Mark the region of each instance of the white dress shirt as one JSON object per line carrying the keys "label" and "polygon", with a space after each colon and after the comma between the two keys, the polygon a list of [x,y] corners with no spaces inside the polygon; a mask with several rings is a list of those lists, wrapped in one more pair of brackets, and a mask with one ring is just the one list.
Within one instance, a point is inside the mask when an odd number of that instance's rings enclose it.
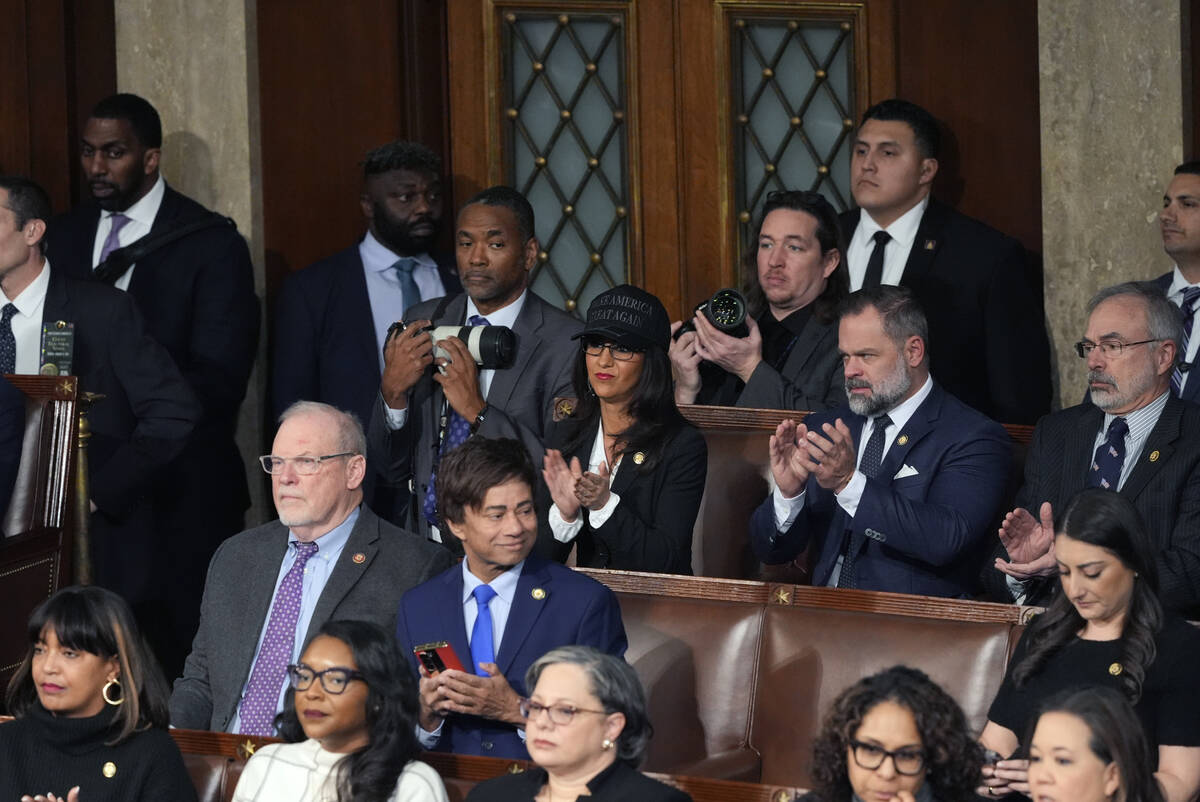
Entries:
{"label": "white dress shirt", "polygon": [[9,300],[0,289],[0,308],[10,302],[14,304],[18,310],[11,320],[11,326],[16,346],[15,373],[38,375],[40,366],[41,346],[44,305],[50,277],[49,261],[44,259],[42,269],[38,276],[15,298]]}
{"label": "white dress shirt", "polygon": [[[393,265],[403,257],[387,248],[368,231],[359,245],[359,253],[362,260],[377,342],[377,352],[381,373],[383,369],[383,350],[388,330],[392,323],[403,319],[406,308],[399,277]],[[420,301],[445,295],[445,289],[435,261],[427,252],[411,256],[417,263],[412,272],[412,276],[420,294]]]}
{"label": "white dress shirt", "polygon": [[859,222],[848,245],[846,257],[852,292],[862,288],[868,263],[876,245],[873,238],[877,231],[884,230],[893,238],[886,243],[881,284],[899,285],[912,248],[921,220],[929,202],[928,195],[917,204],[885,228],[879,225],[865,209],[861,211]]}
{"label": "white dress shirt", "polygon": [[[620,501],[620,496],[610,492],[609,498],[603,506],[595,511],[581,508],[574,521],[570,522],[564,520],[556,504],[551,504],[548,518],[553,536],[558,542],[567,543],[574,539],[582,529],[585,515],[593,529],[603,526],[612,515]],[[603,424],[597,426],[597,434],[589,458],[586,470],[598,474],[601,463],[606,461]],[[609,483],[611,488],[624,457],[619,457],[610,470]]]}
{"label": "white dress shirt", "polygon": [[[161,174],[155,184],[148,193],[124,211],[117,212],[103,211],[98,224],[93,249],[92,264],[93,270],[99,263],[103,246],[112,228],[112,216],[119,213],[130,219],[118,232],[119,247],[125,247],[149,234],[162,203],[166,186]],[[136,265],[131,265],[129,269],[112,285],[121,290],[127,290]]]}
{"label": "white dress shirt", "polygon": [[[1194,286],[1200,286],[1190,284],[1183,275],[1177,265],[1173,272],[1173,278],[1167,293],[1168,300],[1177,306],[1181,307],[1185,291]],[[1183,360],[1190,364],[1195,362],[1200,341],[1200,328],[1194,319],[1192,332],[1190,336],[1186,353],[1181,356]],[[1180,387],[1181,394],[1191,377],[1193,370],[1181,372],[1182,379]],[[1193,307],[1200,318],[1200,300]],[[1200,365],[1195,370],[1200,372]]]}

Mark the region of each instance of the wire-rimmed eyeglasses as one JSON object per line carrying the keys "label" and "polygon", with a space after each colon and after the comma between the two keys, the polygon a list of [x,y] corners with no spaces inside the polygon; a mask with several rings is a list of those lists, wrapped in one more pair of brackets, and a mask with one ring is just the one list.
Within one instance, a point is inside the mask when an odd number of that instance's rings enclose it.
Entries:
{"label": "wire-rimmed eyeglasses", "polygon": [[1125,349],[1130,347],[1144,344],[1160,342],[1161,339],[1156,338],[1133,342],[1124,342],[1117,340],[1103,340],[1098,343],[1083,340],[1074,344],[1075,351],[1080,358],[1086,359],[1095,348],[1099,347],[1104,357],[1112,359],[1120,358],[1123,354]]}
{"label": "wire-rimmed eyeglasses", "polygon": [[260,464],[267,474],[281,473],[289,462],[297,473],[303,475],[311,475],[317,473],[324,461],[340,457],[355,456],[358,452],[342,452],[336,454],[317,456],[281,457],[273,455],[263,455],[259,457]]}
{"label": "wire-rimmed eyeglasses", "polygon": [[520,703],[520,711],[523,717],[530,719],[534,718],[540,713],[544,711],[548,714],[551,722],[560,726],[565,726],[570,724],[576,714],[581,713],[589,713],[607,715],[606,711],[582,709],[567,705],[546,705],[524,698]]}

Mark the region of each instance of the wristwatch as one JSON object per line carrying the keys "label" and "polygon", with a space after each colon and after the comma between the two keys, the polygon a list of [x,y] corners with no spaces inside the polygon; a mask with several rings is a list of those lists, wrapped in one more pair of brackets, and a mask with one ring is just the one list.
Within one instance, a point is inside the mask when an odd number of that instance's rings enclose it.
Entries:
{"label": "wristwatch", "polygon": [[470,425],[470,430],[471,434],[475,434],[484,421],[489,407],[486,403],[480,411]]}

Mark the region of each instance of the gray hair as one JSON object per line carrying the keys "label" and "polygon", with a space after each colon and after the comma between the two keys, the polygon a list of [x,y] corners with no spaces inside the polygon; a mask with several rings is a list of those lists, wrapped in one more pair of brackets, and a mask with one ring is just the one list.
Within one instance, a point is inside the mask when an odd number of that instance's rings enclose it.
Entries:
{"label": "gray hair", "polygon": [[578,665],[588,677],[592,692],[600,702],[606,713],[622,713],[625,717],[625,725],[617,740],[617,758],[637,769],[642,761],[649,741],[654,732],[646,710],[645,695],[636,671],[623,660],[588,646],[568,645],[551,650],[534,662],[526,672],[525,681],[527,691],[532,693],[542,672],[547,666],[563,663]]}
{"label": "gray hair", "polygon": [[874,308],[881,317],[885,334],[901,349],[910,336],[918,336],[928,347],[929,341],[927,318],[920,304],[911,290],[907,287],[882,284],[872,288],[859,290],[846,297],[839,311],[839,318],[860,314],[868,308]]}
{"label": "gray hair", "polygon": [[1165,291],[1156,282],[1146,281],[1131,281],[1103,288],[1094,295],[1087,305],[1087,312],[1089,317],[1099,305],[1105,301],[1118,296],[1130,296],[1140,299],[1144,304],[1149,339],[1162,341],[1171,340],[1176,346],[1178,362],[1186,358],[1181,349],[1184,334],[1179,309],[1167,299]]}
{"label": "gray hair", "polygon": [[367,448],[363,427],[354,414],[321,402],[302,400],[289,405],[280,416],[278,421],[281,425],[290,418],[302,415],[324,415],[333,419],[337,429],[337,448],[343,452],[365,455]]}

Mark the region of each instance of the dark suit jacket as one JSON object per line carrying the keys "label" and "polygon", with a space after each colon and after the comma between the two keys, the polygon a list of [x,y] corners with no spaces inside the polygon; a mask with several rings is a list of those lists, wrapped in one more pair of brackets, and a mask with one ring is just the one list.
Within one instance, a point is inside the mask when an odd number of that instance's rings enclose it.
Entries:
{"label": "dark suit jacket", "polygon": [[[1200,365],[1198,365],[1185,374],[1188,378],[1183,388],[1181,398],[1189,402],[1200,403]],[[1155,283],[1161,287],[1164,293],[1169,292],[1175,273],[1171,271],[1155,279]],[[1192,336],[1200,336],[1200,326],[1194,326]],[[1181,360],[1187,355],[1180,355]]]}
{"label": "dark suit jacket", "polygon": [[[378,403],[380,379],[379,352],[363,265],[358,244],[287,276],[276,300],[272,370],[272,409],[276,418],[291,404],[300,400],[320,401],[354,413],[365,426],[369,422],[374,405]],[[448,295],[462,292],[452,260],[438,260],[439,274]]]}
{"label": "dark suit jacket", "polygon": [[[25,425],[25,398],[23,393],[0,375],[0,524],[4,521],[11,497],[21,458]],[[0,539],[5,534],[0,530]]]}
{"label": "dark suit jacket", "polygon": [[[239,534],[221,544],[211,562],[204,592],[201,622],[181,678],[176,679],[170,701],[171,723],[177,727],[222,731],[231,723],[255,657],[256,647],[272,603],[278,572],[288,547],[288,529],[277,520]],[[380,519],[365,506],[360,506],[358,518],[319,599],[304,640],[329,620],[354,619],[372,621],[390,629],[394,626],[396,609],[402,593],[444,570],[452,560],[445,550]]]}
{"label": "dark suit jacket", "polygon": [[[243,400],[257,349],[260,313],[248,248],[243,238],[230,227],[220,226],[200,231],[165,246],[135,264],[128,291],[146,321],[147,332],[166,348],[201,404],[203,414],[181,458],[171,467],[175,475],[168,492],[157,498],[159,525],[210,544],[197,554],[202,566],[216,542],[238,531],[250,502],[245,463],[234,441],[239,406]],[[48,254],[56,268],[75,278],[92,280],[92,251],[100,215],[100,207],[88,203],[50,221],[47,234]],[[208,210],[167,186],[149,238],[207,216]]]}
{"label": "dark suit jacket", "polygon": [[[1164,603],[1191,618],[1200,614],[1200,406],[1171,397],[1141,451],[1138,461],[1119,492],[1134,504],[1158,552],[1159,593]],[[1103,426],[1104,412],[1088,402],[1047,416],[1037,424],[1025,464],[1025,479],[1015,504],[1037,516],[1042,502],[1049,501],[1058,514],[1075,495],[1084,488],[1095,447],[1095,438]],[[1030,589],[1029,604],[1044,602],[1058,585],[1057,578],[1051,578]],[[1002,586],[1004,575],[994,569],[985,569],[989,591],[1011,599]],[[1003,546],[998,546],[997,555],[1008,558]]]}
{"label": "dark suit jacket", "polygon": [[[1050,410],[1051,394],[1050,353],[1040,295],[1033,288],[1025,252],[1017,241],[931,198],[919,226],[900,284],[912,289],[928,316],[931,371],[936,381],[962,402],[1000,422],[1031,424]],[[842,228],[850,238],[859,224],[860,209],[841,214]]]}
{"label": "dark suit jacket", "polygon": [[[553,418],[554,398],[574,395],[570,375],[580,346],[570,338],[582,329],[581,321],[553,307],[530,290],[513,328],[518,343],[514,365],[494,373],[486,399],[489,408],[477,434],[487,437],[511,437],[522,441],[537,465],[544,452],[547,430]],[[375,404],[368,433],[368,462],[379,466],[384,481],[398,487],[411,485],[413,502],[403,522],[415,531],[427,534],[429,526],[420,510],[437,454],[440,419],[445,394],[428,371],[410,392],[406,425],[393,433],[387,427],[381,399]],[[436,325],[460,325],[465,322],[466,294],[451,299],[440,316],[434,314],[441,300],[424,301],[405,316],[410,320],[429,319]],[[552,552],[544,534],[539,536],[539,548]]]}
{"label": "dark suit jacket", "polygon": [[819,411],[835,407],[845,402],[844,378],[837,340],[837,324],[823,324],[810,315],[778,371],[764,360],[757,367],[741,391],[737,392],[738,378],[713,366],[709,374],[717,373],[713,381],[705,381],[695,403],[756,408]]}
{"label": "dark suit jacket", "polygon": [[[850,518],[831,491],[821,487],[813,476],[807,481],[805,506],[787,533],[776,533],[772,496],[755,511],[751,521],[751,546],[763,562],[773,564],[792,560],[813,541],[816,550],[812,584],[826,586],[832,574],[848,528],[861,534],[862,549],[855,559],[857,586],[864,589],[949,597],[969,595],[974,591],[982,547],[988,543],[1005,490],[1011,446],[1004,428],[959,401],[936,384],[899,433],[885,455],[878,476],[868,481],[855,516]],[[804,422],[812,429],[841,417],[857,440],[865,419],[844,408],[810,416]],[[913,467],[918,473],[895,479],[905,465]]]}
{"label": "dark suit jacket", "polygon": [[[701,433],[688,423],[672,434],[657,464],[637,465],[634,453],[623,456],[611,490],[621,501],[602,527],[592,528],[585,515],[583,528],[574,540],[578,545],[577,564],[581,566],[662,573],[691,574],[691,548],[694,525],[704,491],[707,468],[707,445]],[[577,448],[563,455],[568,461],[577,456],[586,469],[599,423],[569,420],[553,425],[547,447],[560,448],[582,436]]]}
{"label": "dark suit jacket", "polygon": [[[641,802],[690,802],[691,798],[688,794],[644,775],[618,759],[614,764],[588,783],[590,794],[587,798],[595,802],[627,802],[632,799]],[[474,786],[467,796],[468,802],[524,802],[534,800],[547,781],[547,774],[544,769],[535,768],[521,773],[503,775],[481,782]]]}
{"label": "dark suit jacket", "polygon": [[43,312],[43,322],[66,321],[76,325],[72,371],[79,377],[80,390],[104,395],[92,404],[88,415],[91,431],[88,450],[90,493],[99,510],[90,517],[96,582],[118,592],[134,605],[156,596],[158,578],[153,575],[162,552],[178,542],[179,533],[161,528],[155,516],[154,497],[176,485],[179,480],[172,467],[201,415],[201,407],[163,346],[149,336],[133,300],[121,291],[94,282],[69,279],[52,266]]}
{"label": "dark suit jacket", "polygon": [[[552,648],[572,644],[587,645],[616,656],[623,656],[627,643],[616,595],[598,581],[531,554],[525,561],[496,658],[499,669],[517,694],[527,696],[523,677],[531,664]],[[416,645],[447,640],[466,667],[471,655],[464,617],[462,565],[457,565],[403,595],[396,627],[398,641],[417,671]],[[474,716],[451,715],[445,720],[437,751],[511,758],[528,759],[527,751],[514,726]]]}

